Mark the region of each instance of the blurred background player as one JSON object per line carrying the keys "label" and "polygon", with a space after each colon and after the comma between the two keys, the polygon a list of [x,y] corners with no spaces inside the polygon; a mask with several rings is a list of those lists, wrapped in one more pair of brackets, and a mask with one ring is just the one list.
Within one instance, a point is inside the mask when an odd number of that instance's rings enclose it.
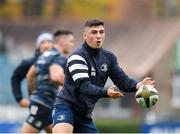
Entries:
{"label": "blurred background player", "polygon": [[57,30],[54,34],[54,40],[56,45],[59,45],[58,50],[59,48],[60,53],[66,57],[67,58],[72,50],[74,46],[74,37],[72,32],[67,30]]}
{"label": "blurred background player", "polygon": [[51,130],[52,118],[52,110],[54,102],[58,88],[59,85],[63,85],[64,81],[64,69],[66,64],[66,60],[65,56],[67,56],[71,50],[74,45],[74,37],[72,32],[67,30],[57,30],[54,34],[54,38],[55,42],[54,47],[52,50],[47,51],[38,57],[37,61],[35,63],[30,69],[27,74],[28,84],[31,91],[33,91],[31,96],[30,103],[30,107],[29,105],[30,111],[29,116],[28,116],[26,121],[23,125],[21,129],[22,134],[23,133],[37,133],[41,130],[47,127]]}
{"label": "blurred background player", "polygon": [[23,98],[21,87],[21,84],[23,80],[24,80],[29,69],[34,63],[39,55],[45,51],[51,48],[52,48],[53,37],[51,33],[45,32],[39,35],[36,41],[36,46],[35,55],[31,58],[24,60],[20,63],[14,71],[12,76],[11,79],[11,86],[13,94],[15,99],[19,104],[22,107],[28,107],[29,105],[29,100],[25,98]]}
{"label": "blurred background player", "polygon": [[[130,92],[135,92],[141,85],[145,84],[149,84],[153,85],[154,81],[147,77],[143,81],[139,82],[127,76],[118,64],[116,56],[113,53],[106,50],[102,47],[105,37],[105,29],[104,24],[102,21],[95,19],[89,20],[85,23],[84,34],[84,38],[85,42],[68,58],[67,63],[65,77],[65,82],[63,87],[60,91],[56,99],[55,105],[53,113],[53,133],[98,133],[98,131],[92,120],[92,112],[96,103],[99,99],[104,97],[115,98],[123,97],[124,95],[119,91]],[[110,86],[107,90],[104,87],[108,77],[110,77],[115,85]],[[116,86],[119,88],[117,90]]]}

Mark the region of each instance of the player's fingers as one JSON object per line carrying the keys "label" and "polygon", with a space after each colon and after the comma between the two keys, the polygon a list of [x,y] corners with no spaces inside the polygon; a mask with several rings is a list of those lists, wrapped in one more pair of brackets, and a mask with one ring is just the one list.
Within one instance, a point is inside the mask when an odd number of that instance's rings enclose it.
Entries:
{"label": "player's fingers", "polygon": [[118,98],[119,97],[123,97],[124,95],[124,94],[120,92],[117,92],[113,94],[113,97]]}
{"label": "player's fingers", "polygon": [[125,95],[123,93],[119,92],[118,95],[119,97],[123,97]]}
{"label": "player's fingers", "polygon": [[152,80],[152,78],[150,77],[146,77],[145,80]]}
{"label": "player's fingers", "polygon": [[152,81],[148,81],[145,83],[151,85],[155,84],[155,80],[150,80]]}
{"label": "player's fingers", "polygon": [[144,78],[145,79],[141,82],[145,85],[147,84],[148,85],[153,85],[155,82],[155,80],[151,79],[153,78],[148,77]]}
{"label": "player's fingers", "polygon": [[146,77],[143,81],[143,82],[147,82],[154,81],[151,77]]}

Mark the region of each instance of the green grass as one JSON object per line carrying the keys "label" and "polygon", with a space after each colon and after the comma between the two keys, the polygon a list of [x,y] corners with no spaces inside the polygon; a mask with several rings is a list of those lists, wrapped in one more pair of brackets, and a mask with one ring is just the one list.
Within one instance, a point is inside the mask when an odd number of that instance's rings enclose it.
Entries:
{"label": "green grass", "polygon": [[96,119],[95,122],[98,129],[100,133],[138,133],[140,132],[139,127],[140,129],[140,121],[132,119],[133,120],[127,119],[129,120],[121,119]]}

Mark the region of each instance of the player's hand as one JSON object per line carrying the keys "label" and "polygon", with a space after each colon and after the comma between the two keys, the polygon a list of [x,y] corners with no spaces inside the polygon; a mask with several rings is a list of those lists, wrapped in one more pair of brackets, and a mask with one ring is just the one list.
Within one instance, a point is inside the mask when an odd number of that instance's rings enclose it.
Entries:
{"label": "player's hand", "polygon": [[143,85],[150,85],[154,87],[155,86],[154,83],[155,85],[155,80],[154,80],[150,77],[146,77],[136,85],[136,87],[137,89],[141,87]]}
{"label": "player's hand", "polygon": [[25,99],[20,100],[19,105],[20,103],[20,106],[24,108],[28,107],[30,103],[29,100],[28,100],[24,98]]}
{"label": "player's hand", "polygon": [[154,80],[150,77],[146,77],[142,80],[142,84],[145,85],[154,85],[155,84],[155,80]]}
{"label": "player's hand", "polygon": [[107,93],[109,97],[114,98],[119,98],[124,96],[118,89],[115,85],[110,86],[107,90]]}

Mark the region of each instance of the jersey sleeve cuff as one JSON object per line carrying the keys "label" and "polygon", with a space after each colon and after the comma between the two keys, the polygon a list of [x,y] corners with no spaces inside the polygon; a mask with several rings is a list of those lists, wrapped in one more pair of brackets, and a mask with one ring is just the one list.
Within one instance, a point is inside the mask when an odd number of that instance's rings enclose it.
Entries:
{"label": "jersey sleeve cuff", "polygon": [[23,99],[21,98],[15,98],[16,102],[20,103],[19,102]]}
{"label": "jersey sleeve cuff", "polygon": [[107,90],[104,89],[104,87],[101,91],[101,97],[108,97]]}
{"label": "jersey sleeve cuff", "polygon": [[136,92],[137,91],[137,87],[138,81],[135,81],[133,84],[132,92]]}

